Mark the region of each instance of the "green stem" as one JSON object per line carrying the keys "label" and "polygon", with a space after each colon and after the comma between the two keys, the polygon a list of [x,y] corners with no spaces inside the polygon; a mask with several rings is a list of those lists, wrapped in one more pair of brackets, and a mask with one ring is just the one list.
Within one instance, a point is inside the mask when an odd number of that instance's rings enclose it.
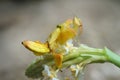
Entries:
{"label": "green stem", "polygon": [[[120,68],[120,56],[119,56],[107,48],[103,49],[99,49],[88,47],[84,45],[80,46],[80,47],[76,49],[76,48],[70,51],[69,54],[63,56],[63,63],[62,68],[65,67],[67,67],[71,65],[76,64],[82,63],[83,66],[89,64],[89,63],[93,63],[98,62],[96,63],[105,62],[110,62],[114,64]],[[54,59],[52,55],[44,55],[44,59],[40,60],[42,59],[39,59],[37,60],[33,63],[26,69],[26,74],[25,72],[26,76],[27,76],[31,78],[37,78],[42,77],[42,72],[44,68],[43,69],[43,65],[45,65],[45,64],[49,66],[55,66],[55,64]]]}
{"label": "green stem", "polygon": [[83,59],[82,57],[78,57],[74,59],[72,59],[69,61],[64,62],[62,66],[63,68],[66,67],[67,67],[73,64],[77,64],[81,62]]}
{"label": "green stem", "polygon": [[108,61],[112,63],[118,67],[120,68],[120,56],[113,52],[107,48],[105,46],[105,52],[108,58]]}

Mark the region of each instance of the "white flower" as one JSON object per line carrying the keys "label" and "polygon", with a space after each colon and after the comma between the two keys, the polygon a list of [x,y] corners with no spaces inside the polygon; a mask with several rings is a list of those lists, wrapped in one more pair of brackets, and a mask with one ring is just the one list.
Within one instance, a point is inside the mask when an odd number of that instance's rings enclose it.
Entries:
{"label": "white flower", "polygon": [[60,80],[58,79],[57,79],[56,74],[57,72],[52,70],[52,68],[48,67],[50,66],[44,65],[44,70],[42,71],[44,78],[48,78],[50,80]]}
{"label": "white flower", "polygon": [[42,73],[43,73],[44,76],[49,76],[47,77],[51,76],[51,73],[48,66],[46,65],[44,65],[44,69]]}

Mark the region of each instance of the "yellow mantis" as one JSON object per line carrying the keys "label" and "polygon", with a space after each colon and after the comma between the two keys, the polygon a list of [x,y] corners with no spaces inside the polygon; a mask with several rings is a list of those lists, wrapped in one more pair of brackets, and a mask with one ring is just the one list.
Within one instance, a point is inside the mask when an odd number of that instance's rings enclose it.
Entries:
{"label": "yellow mantis", "polygon": [[66,42],[67,44],[67,40],[68,41],[74,38],[78,33],[79,31],[81,34],[82,30],[82,23],[80,19],[76,17],[72,18],[74,19],[69,19],[64,22],[64,23],[57,25],[56,29],[52,32],[48,38],[45,43],[43,43],[39,41],[31,41],[27,40],[22,42],[22,43],[25,47],[31,51],[37,56],[41,56],[45,54],[50,54],[54,56],[55,62],[57,67],[60,68],[62,65],[63,55],[65,54],[63,48],[63,46],[67,46]]}

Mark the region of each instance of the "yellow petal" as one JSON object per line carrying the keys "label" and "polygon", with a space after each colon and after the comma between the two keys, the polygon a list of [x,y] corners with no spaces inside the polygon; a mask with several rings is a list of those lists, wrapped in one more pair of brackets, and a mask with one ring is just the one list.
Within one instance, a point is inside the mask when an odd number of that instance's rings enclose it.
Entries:
{"label": "yellow petal", "polygon": [[79,30],[80,30],[80,34],[81,33],[83,29],[82,25],[83,27],[81,20],[79,18],[75,17],[74,16],[73,23],[73,27],[76,32]]}
{"label": "yellow petal", "polygon": [[57,42],[63,45],[64,44],[70,39],[74,38],[76,34],[76,32],[74,31],[75,30],[69,27],[64,27],[64,25],[61,29],[61,32],[57,39]]}
{"label": "yellow petal", "polygon": [[69,26],[73,23],[72,19],[70,19],[66,20],[63,24],[60,24],[64,26]]}
{"label": "yellow petal", "polygon": [[42,55],[46,53],[50,52],[50,51],[47,45],[45,44],[43,44],[37,41],[33,42],[35,41],[30,41],[26,40],[28,41],[23,41],[22,43],[25,47],[33,52],[34,52],[34,54],[38,56],[38,55]]}
{"label": "yellow petal", "polygon": [[51,44],[55,42],[58,37],[60,33],[60,29],[58,28],[56,28],[50,35],[48,39],[48,43]]}

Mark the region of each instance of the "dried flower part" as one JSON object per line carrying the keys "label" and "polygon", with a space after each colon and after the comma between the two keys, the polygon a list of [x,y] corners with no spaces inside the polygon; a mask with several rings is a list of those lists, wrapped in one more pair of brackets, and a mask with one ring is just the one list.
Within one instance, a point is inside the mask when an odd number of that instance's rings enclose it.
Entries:
{"label": "dried flower part", "polygon": [[79,65],[71,65],[70,68],[71,71],[75,77],[77,77],[79,73],[80,69]]}
{"label": "dried flower part", "polygon": [[56,54],[54,55],[55,61],[55,62],[58,68],[61,68],[62,67],[63,55],[61,54]]}

